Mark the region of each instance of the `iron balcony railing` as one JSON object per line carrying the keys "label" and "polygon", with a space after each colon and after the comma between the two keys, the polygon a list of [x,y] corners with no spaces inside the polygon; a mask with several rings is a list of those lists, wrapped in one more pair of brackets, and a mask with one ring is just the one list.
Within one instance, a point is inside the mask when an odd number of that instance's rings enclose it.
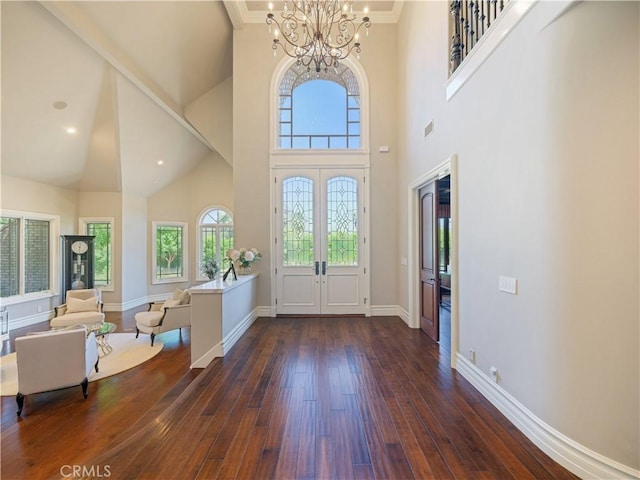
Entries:
{"label": "iron balcony railing", "polygon": [[454,0],[450,2],[451,24],[450,69],[450,75],[456,70],[495,21],[501,14],[509,0]]}

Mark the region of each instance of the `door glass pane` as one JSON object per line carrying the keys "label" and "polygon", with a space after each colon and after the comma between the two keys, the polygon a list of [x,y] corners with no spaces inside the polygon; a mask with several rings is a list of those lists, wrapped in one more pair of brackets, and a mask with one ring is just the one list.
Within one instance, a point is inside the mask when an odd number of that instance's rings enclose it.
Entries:
{"label": "door glass pane", "polygon": [[313,228],[313,180],[303,177],[292,177],[284,180],[282,190],[282,215],[283,221],[282,226],[283,230],[282,234],[283,266],[312,266],[314,261]]}
{"label": "door glass pane", "polygon": [[329,266],[358,266],[358,203],[357,180],[349,177],[335,177],[327,181],[327,248],[328,256],[327,261]]}

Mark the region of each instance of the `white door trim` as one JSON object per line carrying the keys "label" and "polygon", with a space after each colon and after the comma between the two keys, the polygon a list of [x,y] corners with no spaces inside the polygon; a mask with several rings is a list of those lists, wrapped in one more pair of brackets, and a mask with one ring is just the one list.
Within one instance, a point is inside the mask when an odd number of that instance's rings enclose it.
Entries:
{"label": "white door trim", "polygon": [[453,155],[442,163],[414,180],[408,185],[408,216],[407,255],[408,261],[407,272],[409,327],[414,328],[420,328],[419,261],[419,189],[429,183],[450,174],[451,178],[451,220],[452,224],[451,241],[451,288],[452,292],[451,301],[451,366],[455,369],[458,349],[458,300],[459,296],[458,275],[458,250],[457,246],[458,222],[457,202],[458,174],[457,157]]}

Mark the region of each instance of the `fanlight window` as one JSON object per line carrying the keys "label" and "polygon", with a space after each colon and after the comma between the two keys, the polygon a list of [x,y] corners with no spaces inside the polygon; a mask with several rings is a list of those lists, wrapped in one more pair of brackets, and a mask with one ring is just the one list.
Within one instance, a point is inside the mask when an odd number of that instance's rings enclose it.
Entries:
{"label": "fanlight window", "polygon": [[294,65],[285,74],[279,89],[279,112],[278,149],[357,149],[361,147],[360,124],[360,93],[358,83],[352,71],[343,65],[330,70],[312,74]]}
{"label": "fanlight window", "polygon": [[[233,220],[232,214],[224,209],[220,208],[212,208],[204,213],[201,217],[199,224],[198,251],[198,265],[202,266],[202,262],[206,259],[214,259],[222,270],[228,267],[228,258],[226,258],[226,251],[234,247]],[[199,279],[205,279],[203,272],[199,268]]]}

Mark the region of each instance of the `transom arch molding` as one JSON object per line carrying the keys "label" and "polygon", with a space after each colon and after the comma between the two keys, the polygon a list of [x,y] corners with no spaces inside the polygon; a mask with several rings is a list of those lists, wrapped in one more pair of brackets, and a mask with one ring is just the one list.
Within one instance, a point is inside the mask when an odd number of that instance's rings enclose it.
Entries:
{"label": "transom arch molding", "polygon": [[[370,134],[369,83],[365,70],[358,61],[349,57],[341,61],[340,66],[318,73],[296,66],[295,59],[285,57],[276,66],[272,75],[270,87],[270,142],[271,166],[277,166],[280,162],[287,165],[304,163],[309,165],[309,156],[329,158],[333,160],[323,160],[334,165],[369,166]],[[339,146],[306,148],[299,148],[294,146],[281,148],[279,141],[280,129],[280,116],[281,98],[292,94],[295,88],[305,83],[317,79],[330,81],[344,87],[347,93],[347,106],[356,107],[347,111],[347,118],[350,122],[351,110],[357,110],[357,142],[348,139],[344,147]],[[354,133],[347,131],[347,138]]]}

